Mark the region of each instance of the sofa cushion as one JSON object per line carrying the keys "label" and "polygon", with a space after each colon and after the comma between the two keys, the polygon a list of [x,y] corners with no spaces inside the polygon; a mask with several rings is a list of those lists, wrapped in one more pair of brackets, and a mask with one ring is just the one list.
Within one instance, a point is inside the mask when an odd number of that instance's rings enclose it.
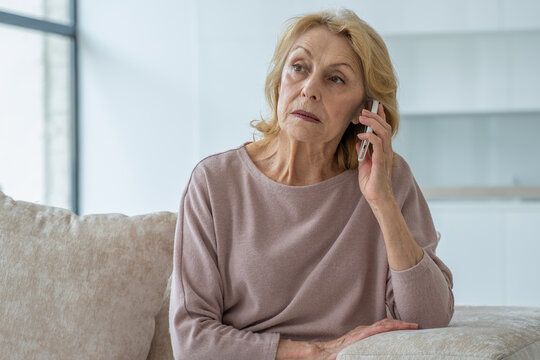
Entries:
{"label": "sofa cushion", "polygon": [[154,320],[161,307],[168,277],[172,269],[172,254],[176,214],[165,212],[130,217],[118,214],[89,215],[80,217],[67,210],[13,200],[0,192],[0,337],[0,349],[12,359],[146,359],[154,333]]}
{"label": "sofa cushion", "polygon": [[395,359],[414,360],[445,359],[482,360],[480,359],[523,360],[540,359],[540,308],[504,307],[475,307],[457,306],[449,327],[436,329],[404,331],[397,331],[379,334],[363,340],[344,349],[338,356],[337,360],[370,360]]}

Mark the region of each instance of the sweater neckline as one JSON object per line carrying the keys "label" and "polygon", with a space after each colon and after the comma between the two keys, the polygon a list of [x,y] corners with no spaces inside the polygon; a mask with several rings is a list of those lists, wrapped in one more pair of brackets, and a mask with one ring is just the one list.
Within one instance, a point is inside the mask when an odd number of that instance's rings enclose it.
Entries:
{"label": "sweater neckline", "polygon": [[258,168],[250,157],[245,147],[250,142],[245,142],[238,150],[238,154],[242,161],[247,167],[248,171],[256,178],[275,190],[297,193],[305,193],[318,192],[333,188],[349,180],[350,177],[355,176],[357,172],[356,169],[348,169],[335,176],[317,183],[309,185],[288,185],[280,183],[270,178]]}

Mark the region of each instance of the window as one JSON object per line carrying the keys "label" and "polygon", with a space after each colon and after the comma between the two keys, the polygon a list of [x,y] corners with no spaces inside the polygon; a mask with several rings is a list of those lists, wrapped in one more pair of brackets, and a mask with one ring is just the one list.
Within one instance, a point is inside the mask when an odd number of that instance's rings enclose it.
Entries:
{"label": "window", "polygon": [[66,0],[35,0],[22,2],[18,0],[0,0],[0,47],[6,50],[0,58],[0,190],[15,198],[78,211],[77,127],[76,90],[77,61],[75,27],[75,4]]}
{"label": "window", "polygon": [[23,0],[25,1],[17,0],[0,0],[0,11],[10,12],[12,13],[29,17],[68,25],[72,22],[70,16],[70,0]]}

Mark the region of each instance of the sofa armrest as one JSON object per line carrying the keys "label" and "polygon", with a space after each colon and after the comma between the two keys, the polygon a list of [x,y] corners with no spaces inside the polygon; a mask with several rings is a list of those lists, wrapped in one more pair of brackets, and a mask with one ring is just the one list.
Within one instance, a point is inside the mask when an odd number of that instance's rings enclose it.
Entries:
{"label": "sofa armrest", "polygon": [[338,355],[337,360],[353,360],[404,359],[408,360],[447,359],[503,359],[507,360],[540,359],[540,308],[512,307],[487,307],[457,306],[452,321],[448,327],[442,328],[420,330],[398,331],[383,333],[367,338],[346,348]]}

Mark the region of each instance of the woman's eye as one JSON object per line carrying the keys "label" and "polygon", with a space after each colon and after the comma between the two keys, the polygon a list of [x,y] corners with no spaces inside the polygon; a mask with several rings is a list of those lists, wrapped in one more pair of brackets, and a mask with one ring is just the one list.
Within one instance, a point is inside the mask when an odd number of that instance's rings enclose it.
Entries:
{"label": "woman's eye", "polygon": [[337,76],[332,76],[330,79],[331,81],[339,84],[340,83],[344,83],[343,79]]}
{"label": "woman's eye", "polygon": [[299,72],[304,70],[303,66],[299,64],[293,64],[292,66],[293,70]]}

